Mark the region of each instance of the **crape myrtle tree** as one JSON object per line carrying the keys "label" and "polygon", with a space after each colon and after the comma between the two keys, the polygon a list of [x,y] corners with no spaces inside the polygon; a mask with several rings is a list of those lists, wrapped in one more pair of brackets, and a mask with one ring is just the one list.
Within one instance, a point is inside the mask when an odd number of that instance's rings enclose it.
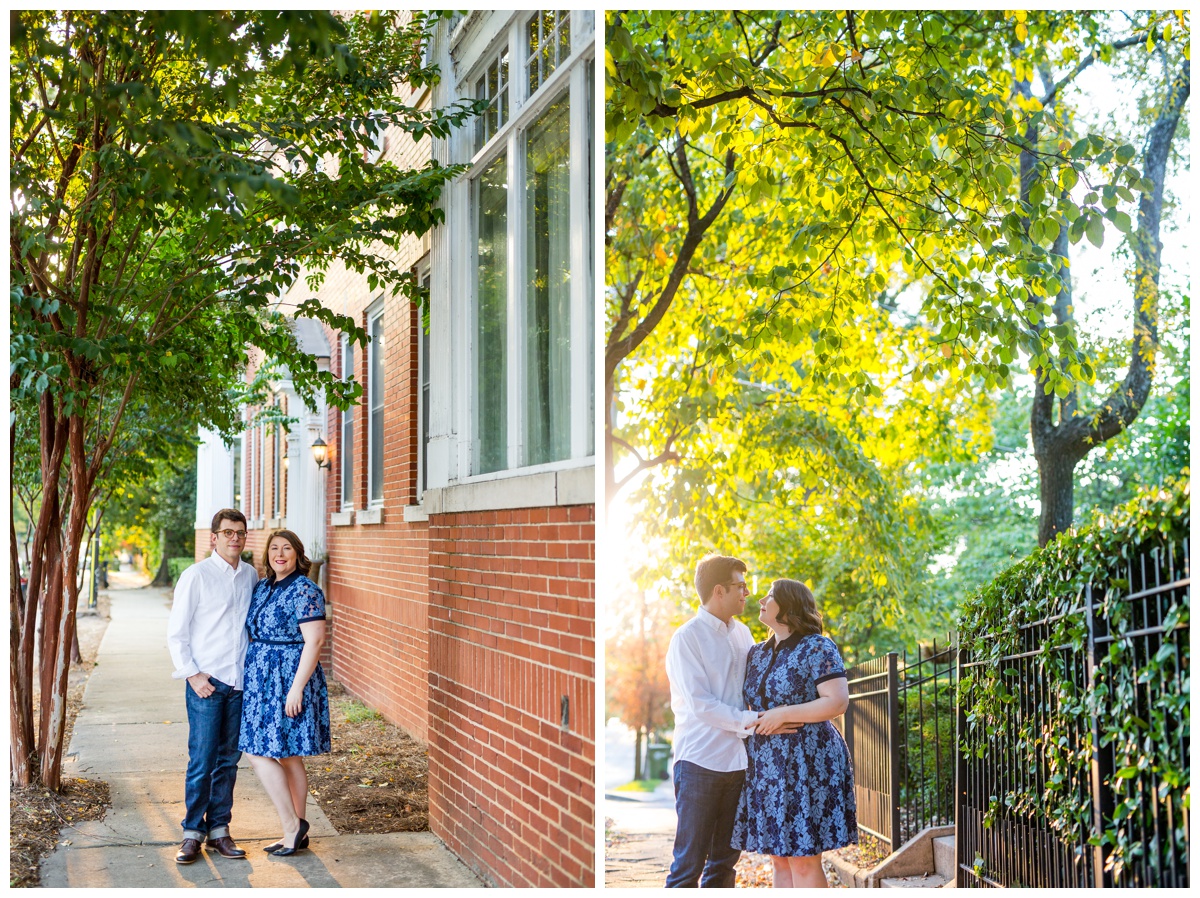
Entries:
{"label": "crape myrtle tree", "polygon": [[[841,514],[853,532],[883,535],[863,543],[862,560],[888,553],[863,585],[875,589],[916,555],[904,531],[915,532],[921,515],[897,492],[911,486],[904,460],[882,464],[879,452],[907,452],[908,468],[987,449],[987,397],[1024,369],[1040,384],[1031,415],[1034,429],[1063,435],[1040,444],[1042,543],[1071,523],[1071,501],[1058,499],[1079,457],[1135,419],[1153,370],[1160,224],[1165,167],[1188,90],[1187,15],[951,11],[730,12],[610,12],[607,31],[605,453],[606,498],[642,471],[655,471],[654,496],[679,495],[654,515],[673,533],[689,534],[713,520],[726,545],[752,545],[763,536],[744,509],[774,504],[776,518]],[[1069,245],[1083,238],[1099,245],[1107,232],[1127,233],[1137,265],[1130,284],[1137,303],[1128,377],[1090,410],[1072,401],[1097,373],[1080,346],[1070,303]],[[1133,56],[1148,81],[1139,109],[1146,140],[1140,151],[1117,135],[1077,134],[1066,97],[1075,78],[1095,62]],[[774,417],[785,404],[794,410],[791,426],[755,424],[745,410],[758,407]],[[738,459],[751,446],[746,434],[757,438],[757,468]]]}
{"label": "crape myrtle tree", "polygon": [[[429,17],[357,14],[341,18],[319,11],[20,11],[11,13],[11,196],[10,249],[12,448],[36,469],[25,473],[36,515],[25,598],[14,584],[10,599],[12,781],[60,786],[69,649],[74,634],[79,556],[96,501],[115,480],[143,475],[150,460],[138,452],[170,451],[168,433],[207,426],[232,434],[239,426],[238,388],[251,351],[288,368],[300,394],[344,408],[362,392],[354,382],[341,383],[300,351],[288,323],[271,305],[304,269],[314,290],[335,261],[383,287],[419,300],[419,288],[389,252],[405,235],[423,233],[439,221],[438,192],[460,169],[435,164],[405,171],[369,152],[389,125],[414,136],[444,137],[476,111],[474,102],[424,112],[407,104],[412,90],[438,77],[421,56]],[[294,310],[366,342],[364,331],[310,299]],[[33,655],[39,616],[42,621],[40,723],[33,721]]]}

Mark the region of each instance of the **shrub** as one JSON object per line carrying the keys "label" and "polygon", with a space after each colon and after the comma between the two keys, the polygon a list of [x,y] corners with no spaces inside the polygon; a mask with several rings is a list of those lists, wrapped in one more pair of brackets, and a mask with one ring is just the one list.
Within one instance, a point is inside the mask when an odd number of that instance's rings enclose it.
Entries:
{"label": "shrub", "polygon": [[[997,786],[984,820],[986,826],[1005,814],[1045,819],[1065,842],[1105,846],[1114,879],[1120,879],[1124,865],[1147,853],[1166,853],[1166,845],[1145,844],[1141,834],[1146,814],[1174,820],[1177,831],[1162,834],[1187,855],[1185,822],[1190,776],[1188,752],[1190,687],[1187,631],[1191,596],[1186,588],[1172,595],[1161,619],[1162,639],[1143,643],[1117,637],[1096,653],[1090,681],[1084,675],[1090,625],[1119,637],[1148,628],[1126,597],[1142,588],[1125,577],[1131,560],[1181,549],[1190,527],[1190,481],[1185,478],[1147,491],[1086,529],[1069,531],[995,579],[967,601],[960,619],[961,644],[980,665],[962,678],[958,690],[967,728],[960,749],[969,757],[1005,757],[1007,767],[1037,771],[1033,779],[1009,780]],[[1090,777],[1093,760],[1106,755],[1111,771],[1102,786],[1112,794],[1114,807],[1095,833]],[[1022,625],[1047,622],[1035,645],[1022,643]],[[1089,586],[1094,590],[1093,623],[1080,606]],[[1006,657],[1027,652],[1018,669]],[[1037,690],[1029,688],[1029,676],[1041,677]],[[1157,650],[1133,651],[1131,645],[1155,646]]]}
{"label": "shrub", "polygon": [[196,561],[192,556],[184,556],[182,557],[173,557],[168,559],[168,568],[170,579],[172,584],[176,583],[181,573]]}

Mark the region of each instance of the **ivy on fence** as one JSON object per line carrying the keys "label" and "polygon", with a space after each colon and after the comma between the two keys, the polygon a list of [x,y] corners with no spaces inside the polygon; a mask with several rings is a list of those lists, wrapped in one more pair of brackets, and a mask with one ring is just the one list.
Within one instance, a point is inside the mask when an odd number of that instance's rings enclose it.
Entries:
{"label": "ivy on fence", "polygon": [[[978,663],[960,680],[959,695],[966,726],[959,748],[981,759],[999,735],[1020,762],[1045,772],[1045,788],[994,795],[984,825],[991,825],[1000,813],[1043,818],[1066,843],[1105,845],[1108,866],[1116,877],[1124,865],[1147,852],[1164,851],[1164,846],[1146,843],[1134,824],[1148,802],[1180,810],[1168,835],[1186,850],[1185,822],[1189,807],[1190,771],[1187,744],[1190,686],[1187,641],[1171,635],[1189,621],[1190,590],[1173,597],[1164,617],[1161,647],[1148,658],[1128,649],[1129,640],[1114,639],[1097,659],[1090,681],[1078,678],[1088,642],[1088,614],[1080,611],[1089,583],[1098,599],[1093,611],[1115,637],[1132,631],[1125,567],[1140,554],[1181,544],[1190,530],[1190,479],[1187,471],[1181,480],[1145,492],[1084,530],[1068,531],[988,584],[965,603],[959,623],[962,645]],[[1021,626],[1049,620],[1048,636],[1035,650],[1044,682],[1035,697],[1012,686],[1016,672],[1002,659],[1031,649],[1021,646]],[[1090,776],[1093,757],[1111,745],[1114,772],[1105,785],[1114,793],[1115,807],[1104,818],[1101,832],[1095,832]],[[1145,718],[1132,712],[1139,697],[1149,713]],[[1147,684],[1166,684],[1166,688],[1147,689]]]}

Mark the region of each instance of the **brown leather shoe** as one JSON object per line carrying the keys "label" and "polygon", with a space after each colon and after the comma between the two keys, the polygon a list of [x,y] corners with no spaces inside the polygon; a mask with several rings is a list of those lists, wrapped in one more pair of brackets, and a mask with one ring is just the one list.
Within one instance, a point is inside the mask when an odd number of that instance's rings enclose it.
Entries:
{"label": "brown leather shoe", "polygon": [[201,849],[201,844],[199,840],[191,838],[187,838],[183,840],[180,850],[175,859],[177,864],[185,865],[194,863],[199,856]]}
{"label": "brown leather shoe", "polygon": [[231,837],[227,836],[223,836],[215,839],[209,838],[207,843],[211,848],[215,848],[218,853],[223,857],[228,858],[242,858],[246,857],[246,852],[238,847]]}

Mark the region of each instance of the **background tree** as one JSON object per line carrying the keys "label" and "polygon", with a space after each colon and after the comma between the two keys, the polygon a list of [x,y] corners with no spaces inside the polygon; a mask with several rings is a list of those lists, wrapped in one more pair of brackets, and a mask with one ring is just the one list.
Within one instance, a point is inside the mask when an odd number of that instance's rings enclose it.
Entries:
{"label": "background tree", "polygon": [[[250,346],[287,366],[302,397],[324,392],[331,403],[343,408],[361,392],[357,383],[341,383],[300,350],[283,316],[269,309],[304,268],[314,287],[335,259],[377,285],[420,299],[412,274],[398,269],[388,247],[437,223],[439,188],[461,169],[436,165],[406,172],[367,153],[384,127],[398,126],[418,138],[449,135],[478,105],[470,103],[424,112],[408,106],[409,89],[437,78],[422,62],[423,15],[404,21],[363,13],[341,20],[324,11],[187,12],[177,11],[12,12],[10,261],[13,440],[39,460],[37,516],[31,545],[28,599],[11,592],[11,722],[14,783],[30,782],[35,759],[45,786],[59,786],[68,663],[78,596],[75,573],[93,503],[129,456],[120,451],[175,421],[232,433],[240,413],[230,394],[243,375]],[[44,725],[35,745],[32,721],[32,644],[39,613],[55,633],[42,648]],[[294,314],[317,318],[363,344],[367,337],[353,322],[307,301]]]}
{"label": "background tree", "polygon": [[635,750],[633,779],[642,779],[645,771],[643,745],[650,737],[672,727],[674,720],[670,705],[670,686],[666,675],[665,658],[670,638],[679,621],[673,620],[675,608],[660,602],[648,602],[645,590],[639,590],[628,605],[623,605],[618,613],[628,624],[620,628],[617,634],[606,641],[605,664],[606,714],[614,715],[635,730]]}
{"label": "background tree", "polygon": [[[928,559],[950,535],[926,489],[931,471],[966,465],[992,447],[991,408],[1029,370],[1046,395],[1086,395],[1098,365],[1081,347],[1077,324],[1050,320],[1071,279],[1062,241],[1133,229],[1129,212],[1139,193],[1152,202],[1166,175],[1153,182],[1123,133],[1077,135],[1067,98],[1072,81],[1096,59],[1140,54],[1150,95],[1166,96],[1165,79],[1186,71],[1186,15],[1170,22],[1083,13],[880,12],[728,13],[610,13],[608,35],[607,203],[606,496],[645,470],[656,514],[646,525],[689,536],[711,520],[726,548],[738,542],[757,552],[773,520],[781,521],[780,550],[792,546],[791,570],[819,555],[831,585],[868,560],[855,590],[838,589],[852,608],[868,593],[870,613],[912,606],[903,580],[923,584]],[[743,429],[738,409],[754,404],[756,392],[803,396],[812,426]],[[836,436],[859,452],[826,452],[803,490],[793,488],[796,449],[812,432]],[[872,531],[899,535],[891,552],[843,552],[845,545],[870,546]],[[814,512],[849,506],[841,530],[813,526]],[[901,411],[905,401],[930,406],[925,428]],[[1148,130],[1170,104],[1146,102],[1140,122]],[[728,516],[713,517],[714,493],[737,496]],[[736,506],[751,501],[765,510],[751,529]],[[889,359],[866,367],[874,340]],[[679,517],[659,514],[663,497],[674,498]],[[898,586],[890,597],[875,597],[884,576]],[[1139,352],[1149,359],[1154,341],[1141,340]],[[758,403],[775,417],[780,402]]]}

